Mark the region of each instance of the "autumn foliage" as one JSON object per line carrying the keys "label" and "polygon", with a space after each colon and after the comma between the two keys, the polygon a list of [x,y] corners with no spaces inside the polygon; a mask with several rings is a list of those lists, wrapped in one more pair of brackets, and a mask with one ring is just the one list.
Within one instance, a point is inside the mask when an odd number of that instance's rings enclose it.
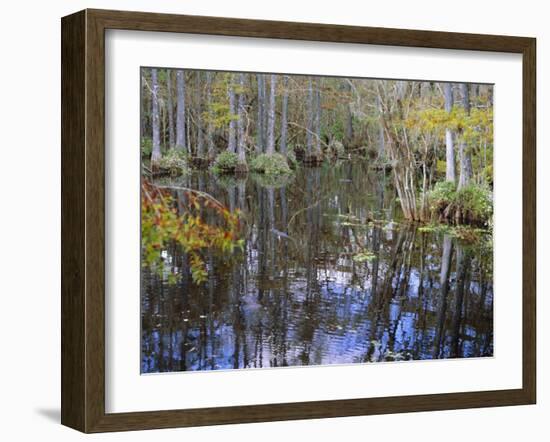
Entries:
{"label": "autumn foliage", "polygon": [[[208,194],[190,189],[181,189],[182,198],[175,199],[171,190],[158,187],[147,181],[142,182],[141,203],[142,217],[141,238],[143,263],[158,273],[166,276],[169,282],[176,282],[183,272],[190,271],[193,281],[198,284],[204,282],[208,275],[204,257],[204,253],[208,250],[221,254],[232,254],[235,249],[242,248],[244,242],[240,238],[239,211],[231,212],[225,206]],[[170,270],[165,264],[166,251],[172,246],[180,247],[189,257],[189,269],[179,269],[173,265]]]}

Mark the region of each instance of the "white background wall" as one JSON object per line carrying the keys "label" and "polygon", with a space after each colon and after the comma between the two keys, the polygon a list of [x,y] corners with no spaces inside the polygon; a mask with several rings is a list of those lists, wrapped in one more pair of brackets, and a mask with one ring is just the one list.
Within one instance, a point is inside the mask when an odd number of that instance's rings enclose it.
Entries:
{"label": "white background wall", "polygon": [[549,204],[543,201],[550,178],[542,172],[550,167],[550,157],[542,148],[550,142],[550,130],[546,125],[550,118],[550,86],[543,81],[550,76],[550,31],[545,3],[539,0],[507,1],[462,0],[458,3],[421,0],[381,1],[371,2],[347,0],[327,1],[278,0],[273,2],[234,0],[169,1],[59,0],[41,1],[18,0],[4,3],[1,14],[0,66],[0,338],[2,343],[0,353],[0,434],[3,440],[45,440],[68,441],[85,439],[83,435],[59,425],[60,389],[60,27],[60,17],[86,7],[345,24],[532,36],[538,39],[538,295],[539,404],[534,406],[272,423],[96,435],[94,440],[177,440],[197,438],[204,440],[299,440],[303,438],[318,441],[352,438],[383,440],[433,441],[494,440],[542,440],[549,435],[550,391],[548,377],[550,350],[547,344],[550,328],[542,313],[550,307],[545,295],[550,281],[545,275],[550,253],[549,237],[542,227],[550,220]]}

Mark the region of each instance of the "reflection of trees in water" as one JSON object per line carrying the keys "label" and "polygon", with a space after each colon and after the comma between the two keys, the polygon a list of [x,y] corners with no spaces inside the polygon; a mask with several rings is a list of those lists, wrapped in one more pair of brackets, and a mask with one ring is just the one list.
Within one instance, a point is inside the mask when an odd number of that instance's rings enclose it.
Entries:
{"label": "reflection of trees in water", "polygon": [[[492,355],[492,282],[491,251],[462,245],[448,235],[420,232],[412,225],[391,225],[384,221],[395,209],[393,190],[387,187],[383,175],[374,175],[357,165],[344,163],[343,167],[330,169],[316,168],[300,170],[292,183],[286,186],[265,186],[250,179],[221,185],[206,175],[192,175],[186,185],[210,192],[230,208],[242,210],[246,242],[245,250],[230,257],[208,256],[209,279],[198,288],[187,276],[172,287],[144,269],[142,276],[143,372],[297,365],[479,356]],[[170,249],[174,267],[186,268],[185,253]],[[356,262],[353,255],[367,249],[375,258],[365,262]]]}

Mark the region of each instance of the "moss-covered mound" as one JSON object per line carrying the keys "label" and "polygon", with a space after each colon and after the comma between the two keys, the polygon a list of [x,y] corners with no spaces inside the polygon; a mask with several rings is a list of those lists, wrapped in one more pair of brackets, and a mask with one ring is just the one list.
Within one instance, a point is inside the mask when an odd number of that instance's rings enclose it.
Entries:
{"label": "moss-covered mound", "polygon": [[187,155],[181,150],[171,149],[163,156],[159,160],[157,165],[160,172],[167,173],[174,175],[180,175],[186,173],[188,169]]}
{"label": "moss-covered mound", "polygon": [[278,153],[274,153],[272,154],[261,154],[254,158],[251,162],[250,167],[253,172],[266,174],[267,175],[274,175],[289,174],[292,172],[290,168],[286,158],[282,155]]}
{"label": "moss-covered mound", "polygon": [[248,167],[246,163],[240,162],[236,153],[228,151],[224,151],[217,156],[212,166],[212,170],[217,174],[234,173],[245,173],[248,171]]}
{"label": "moss-covered mound", "polygon": [[451,182],[441,182],[436,184],[435,188],[430,194],[430,207],[433,214],[438,217],[439,221],[447,222],[457,224],[466,224],[489,225],[491,221],[493,210],[492,192],[486,187],[474,184],[466,186],[459,190],[455,189],[455,184]]}

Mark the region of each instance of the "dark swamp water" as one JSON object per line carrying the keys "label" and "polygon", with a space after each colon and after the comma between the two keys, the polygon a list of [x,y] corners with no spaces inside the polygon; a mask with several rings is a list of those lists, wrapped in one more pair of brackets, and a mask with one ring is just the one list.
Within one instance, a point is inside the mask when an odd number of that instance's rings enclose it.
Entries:
{"label": "dark swamp water", "polygon": [[[490,238],[484,237],[472,244],[463,243],[447,233],[427,230],[402,222],[391,183],[391,174],[369,170],[363,162],[345,161],[316,168],[299,168],[292,177],[281,182],[268,182],[265,177],[250,175],[244,180],[227,177],[218,178],[208,172],[196,172],[179,180],[179,184],[210,193],[232,210],[242,210],[245,249],[228,256],[205,253],[209,275],[205,283],[197,286],[186,273],[174,284],[146,268],[142,268],[141,311],[142,318],[141,373],[335,364],[493,356],[493,317],[492,250]],[[179,249],[165,251],[166,264],[185,269],[186,256]]]}

